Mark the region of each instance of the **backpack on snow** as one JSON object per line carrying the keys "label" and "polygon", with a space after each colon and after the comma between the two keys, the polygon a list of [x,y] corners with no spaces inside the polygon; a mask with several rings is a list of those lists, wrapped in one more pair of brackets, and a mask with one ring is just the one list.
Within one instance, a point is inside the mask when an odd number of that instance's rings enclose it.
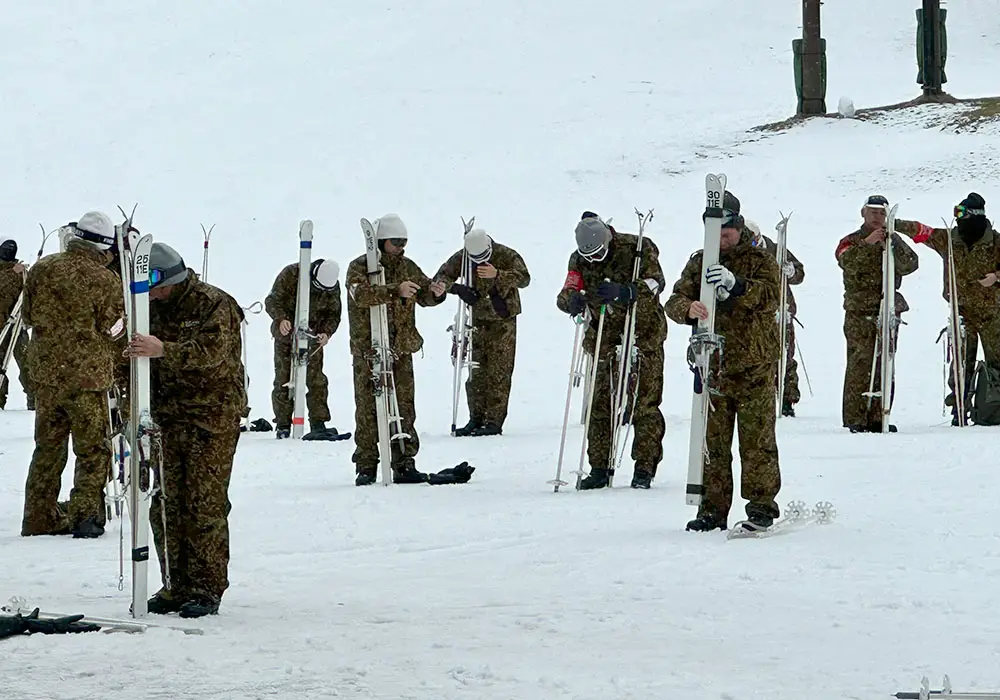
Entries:
{"label": "backpack on snow", "polygon": [[968,391],[968,396],[972,398],[970,416],[975,425],[993,426],[1000,425],[1000,368],[990,367],[985,361],[978,361],[972,384]]}

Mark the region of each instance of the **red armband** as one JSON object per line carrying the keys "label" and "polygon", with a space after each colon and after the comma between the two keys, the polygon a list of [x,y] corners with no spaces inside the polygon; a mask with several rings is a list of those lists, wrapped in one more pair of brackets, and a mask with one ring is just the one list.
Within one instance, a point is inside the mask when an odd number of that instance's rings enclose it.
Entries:
{"label": "red armband", "polygon": [[837,261],[845,251],[852,245],[848,237],[844,237],[839,243],[836,249],[835,256]]}
{"label": "red armband", "polygon": [[582,291],[584,286],[582,275],[579,271],[572,270],[568,272],[563,289],[571,289],[575,291]]}
{"label": "red armband", "polygon": [[930,226],[922,223],[918,223],[918,228],[917,232],[913,237],[914,243],[925,243],[931,236],[934,229]]}

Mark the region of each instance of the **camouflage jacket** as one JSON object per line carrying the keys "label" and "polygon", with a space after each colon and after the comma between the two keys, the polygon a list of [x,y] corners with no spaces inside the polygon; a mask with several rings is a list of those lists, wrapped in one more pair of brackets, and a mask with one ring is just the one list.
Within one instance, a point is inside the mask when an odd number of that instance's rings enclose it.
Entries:
{"label": "camouflage jacket", "polygon": [[[795,316],[797,312],[797,307],[791,286],[798,285],[804,281],[805,274],[803,265],[791,251],[786,246],[786,253],[788,261],[793,265],[795,271],[793,275],[787,279],[789,287],[787,294],[787,301],[790,315]],[[759,241],[755,243],[755,247],[766,250],[777,259],[777,245],[775,241],[765,236],[761,235]]]}
{"label": "camouflage jacket", "polygon": [[[292,334],[283,337],[277,329],[281,320],[288,320],[295,327],[296,317],[296,304],[298,289],[298,262],[283,268],[274,281],[271,291],[265,299],[265,310],[272,319],[271,333],[275,340],[291,346]],[[341,289],[339,283],[330,291],[319,290],[310,282],[309,309],[309,326],[314,333],[332,336],[340,326],[342,312]]]}
{"label": "camouflage jacket", "polygon": [[248,412],[242,358],[241,323],[245,315],[236,300],[221,289],[195,279],[194,271],[189,269],[189,278],[175,287],[167,299],[150,302],[150,334],[163,342],[163,356],[151,361],[153,418],[159,422],[190,423],[210,432],[221,432],[232,428]]}
{"label": "camouflage jacket", "polygon": [[23,275],[12,270],[17,262],[0,261],[0,327],[7,321],[21,293],[23,286]]}
{"label": "camouflage jacket", "polygon": [[[390,347],[396,352],[402,354],[417,353],[423,346],[423,339],[416,328],[415,317],[415,305],[429,307],[439,305],[447,296],[435,297],[429,287],[431,282],[416,263],[402,254],[394,255],[382,254],[379,260],[385,271],[385,285],[376,286],[369,283],[366,255],[361,255],[349,264],[346,275],[348,318],[350,333],[350,347],[352,355],[368,355],[371,351],[370,307],[385,303],[387,308]],[[397,288],[402,281],[412,281],[421,288],[411,299],[403,299],[398,294]]]}
{"label": "camouflage jacket", "polygon": [[[838,264],[843,271],[844,297],[843,307],[846,312],[864,315],[878,315],[882,294],[882,245],[865,244],[864,240],[871,232],[863,225],[859,230],[842,238],[838,244],[835,254]],[[899,290],[903,277],[917,271],[919,264],[918,256],[897,232],[892,238],[893,242],[895,273],[895,289]],[[904,313],[909,307],[903,295],[897,291],[894,298],[896,314]]]}
{"label": "camouflage jacket", "polygon": [[[753,233],[744,227],[738,243],[731,250],[721,251],[719,260],[746,288],[744,294],[716,302],[715,332],[723,336],[725,341],[720,368],[721,376],[732,376],[749,368],[778,361],[781,352],[778,324],[776,320],[779,299],[781,270],[775,258],[769,251],[753,246]],[[679,324],[695,327],[698,321],[687,317],[691,303],[700,300],[703,250],[693,253],[682,271],[665,306],[667,317]]]}
{"label": "camouflage jacket", "polygon": [[44,257],[28,270],[21,315],[26,325],[32,328],[32,340],[28,348],[28,363],[31,376],[36,383],[49,386],[75,386],[85,390],[107,390],[111,387],[114,368],[120,358],[121,346],[114,338],[124,341],[124,300],[120,280],[107,268],[104,254],[81,241],[69,241],[66,251]]}
{"label": "camouflage jacket", "polygon": [[[521,256],[514,249],[494,242],[489,263],[497,269],[497,277],[490,279],[477,277],[475,271],[478,266],[473,263],[472,268],[473,286],[480,294],[479,300],[472,308],[472,321],[476,323],[513,318],[521,313],[521,306],[519,290],[527,287],[530,282],[530,274]],[[460,249],[445,262],[435,275],[435,279],[442,281],[447,289],[462,275],[462,262],[464,249]]]}
{"label": "camouflage jacket", "polygon": [[[1000,284],[984,288],[978,281],[990,273],[1000,273],[1000,235],[989,225],[984,235],[970,247],[963,241],[955,229],[953,235],[953,252],[955,263],[959,308],[963,317],[979,320],[994,317],[1000,310]],[[942,257],[944,270],[943,297],[949,302],[948,283],[949,266],[948,261],[948,229],[923,227],[920,222],[897,220],[895,224],[897,230],[913,239],[915,243],[925,243]]]}
{"label": "camouflage jacket", "polygon": [[[597,295],[598,286],[606,279],[618,283],[632,283],[638,235],[614,231],[609,250],[604,260],[595,262],[588,261],[575,251],[570,255],[566,280],[556,299],[557,307],[565,313],[569,312],[568,304],[573,291],[580,291],[584,294],[591,319],[583,343],[588,352],[593,353],[600,316],[601,301]],[[665,280],[658,258],[658,248],[650,238],[644,237],[637,285],[637,298],[635,302],[636,346],[641,350],[661,347],[667,338],[667,325],[658,297],[665,288]],[[626,307],[613,303],[606,306],[602,343],[606,348],[619,343],[625,329]]]}

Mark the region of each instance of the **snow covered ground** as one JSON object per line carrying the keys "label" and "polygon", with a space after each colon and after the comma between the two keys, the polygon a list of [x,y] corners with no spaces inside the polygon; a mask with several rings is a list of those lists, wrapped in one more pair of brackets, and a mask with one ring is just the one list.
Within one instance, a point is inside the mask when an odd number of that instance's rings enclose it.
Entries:
{"label": "snow covered ground", "polygon": [[[2,234],[16,236],[30,260],[39,219],[50,229],[95,208],[139,207],[135,223],[200,264],[201,224],[215,224],[210,278],[247,305],[263,298],[279,268],[295,259],[298,220],[316,221],[315,253],[346,263],[363,251],[358,219],[397,211],[410,227],[410,253],[429,274],[460,244],[462,215],[523,251],[534,279],[526,293],[510,418],[502,438],[451,439],[447,327],[455,304],[417,313],[427,347],[416,363],[420,468],[433,471],[466,459],[478,468],[470,485],[355,488],[351,443],[279,443],[266,433],[244,436],[237,455],[233,483],[231,586],[219,616],[200,620],[202,637],[169,632],[7,640],[0,651],[0,698],[406,698],[629,699],[874,698],[950,673],[957,689],[1000,689],[1000,625],[992,614],[1000,565],[1000,534],[995,523],[995,429],[952,430],[942,415],[940,262],[928,249],[902,289],[910,304],[898,354],[896,435],[849,436],[839,425],[844,354],[835,241],[857,226],[863,197],[877,191],[900,203],[900,216],[934,224],[972,189],[983,193],[992,212],[1000,203],[997,128],[961,135],[928,127],[928,108],[863,121],[816,121],[779,135],[745,131],[795,112],[790,41],[800,33],[797,3],[511,0],[501,3],[300,0],[294,3],[179,1],[160,5],[66,1],[20,4],[6,12],[1,74]],[[554,307],[580,211],[594,209],[629,231],[634,207],[657,210],[650,228],[670,283],[700,243],[703,177],[725,171],[747,214],[769,232],[781,211],[794,210],[788,245],[806,265],[806,283],[795,290],[805,329],[799,335],[814,391],[778,429],[784,485],[779,502],[833,500],[837,522],[757,542],[682,532],[692,512],[683,499],[691,383],[685,362],[686,332],[672,324],[667,345],[665,458],[650,492],[628,490],[629,467],[610,493],[551,492],[574,328]],[[0,419],[0,603],[17,594],[49,610],[124,617],[130,594],[118,590],[118,523],[99,541],[19,537],[23,483],[32,448],[32,414],[10,409]],[[916,96],[913,0],[842,0],[822,7],[829,52],[828,108],[848,94],[860,109]],[[1000,94],[995,0],[968,0],[949,9],[948,91],[960,97]],[[346,333],[340,332],[327,358],[334,426],[351,431],[353,406]],[[251,318],[252,417],[270,416],[271,351],[265,318]],[[582,429],[572,426],[568,454],[576,455]],[[24,406],[15,381],[9,408]]]}

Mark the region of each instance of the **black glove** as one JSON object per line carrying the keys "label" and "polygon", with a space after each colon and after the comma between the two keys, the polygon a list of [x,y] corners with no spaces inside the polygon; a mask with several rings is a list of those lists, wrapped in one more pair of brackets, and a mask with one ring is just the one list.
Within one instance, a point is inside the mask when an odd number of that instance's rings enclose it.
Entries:
{"label": "black glove", "polygon": [[567,303],[567,310],[570,316],[576,316],[584,312],[587,306],[586,299],[583,293],[578,291],[573,291],[570,296]]}
{"label": "black glove", "polygon": [[82,614],[47,620],[38,619],[39,609],[37,608],[27,616],[18,615],[0,617],[0,638],[26,633],[59,634],[99,631],[101,627],[93,623],[85,623],[80,621],[86,616]]}
{"label": "black glove", "polygon": [[489,297],[493,308],[498,317],[503,318],[510,318],[510,313],[509,308],[505,300],[501,297],[499,292],[495,286],[489,290]]}
{"label": "black glove", "polygon": [[624,305],[628,305],[634,302],[637,296],[637,288],[633,283],[622,284],[606,281],[602,281],[598,288],[597,293],[602,302],[606,304],[617,303]]}
{"label": "black glove", "polygon": [[479,292],[470,286],[454,283],[448,292],[458,295],[462,301],[471,306],[476,304],[480,298]]}
{"label": "black glove", "polygon": [[273,430],[271,423],[262,417],[250,423],[250,432],[269,432]]}

